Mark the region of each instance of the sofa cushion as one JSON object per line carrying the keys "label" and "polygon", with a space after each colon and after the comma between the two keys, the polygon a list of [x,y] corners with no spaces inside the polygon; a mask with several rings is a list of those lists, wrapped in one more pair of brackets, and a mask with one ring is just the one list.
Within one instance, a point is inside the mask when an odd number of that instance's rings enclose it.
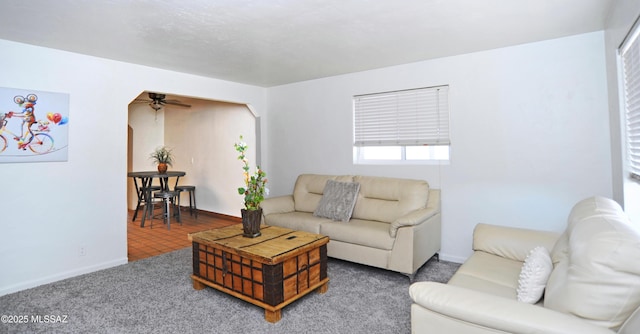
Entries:
{"label": "sofa cushion", "polygon": [[335,240],[385,250],[392,250],[395,238],[390,237],[388,232],[389,228],[389,224],[375,221],[369,221],[353,219],[347,225],[341,222],[323,221],[320,227],[320,234],[328,236],[331,240]]}
{"label": "sofa cushion", "polygon": [[306,232],[320,234],[320,224],[326,221],[332,221],[326,218],[314,217],[312,213],[304,212],[292,212],[288,213],[277,213],[268,215],[264,217],[265,221],[265,224],[283,227],[295,230],[306,231]]}
{"label": "sofa cushion", "polygon": [[293,194],[295,206],[295,211],[313,213],[317,207],[322,197],[327,180],[332,180],[344,182],[353,182],[353,176],[320,175],[312,174],[302,174],[298,176],[295,184]]}
{"label": "sofa cushion", "polygon": [[581,201],[575,204],[570,213],[568,218],[567,227],[554,246],[551,252],[552,261],[555,264],[568,257],[569,247],[569,234],[575,224],[589,217],[596,215],[614,215],[624,214],[618,204],[610,199],[602,197],[593,197]]}
{"label": "sofa cushion", "polygon": [[517,292],[517,300],[522,302],[534,304],[540,300],[543,294],[547,281],[552,270],[553,266],[548,250],[542,246],[538,246],[531,250],[524,262],[519,276]]}
{"label": "sofa cushion", "polygon": [[462,265],[456,272],[454,276],[449,280],[448,284],[459,286],[483,292],[494,295],[516,300],[517,296],[516,292],[517,286],[517,282],[522,265],[521,261],[513,260],[481,251],[475,251]]}
{"label": "sofa cushion", "polygon": [[326,185],[323,191],[323,195],[316,209],[313,214],[314,216],[328,218],[337,221],[347,222],[351,217],[360,186],[358,183],[350,182],[341,182],[328,179]]}
{"label": "sofa cushion", "polygon": [[427,182],[422,180],[416,180],[392,178],[364,176],[354,176],[353,181],[360,184],[360,189],[352,217],[358,219],[373,220],[390,223],[412,211],[425,207],[427,203],[429,194],[429,186]]}
{"label": "sofa cushion", "polygon": [[626,217],[618,204],[612,200],[598,197],[580,201],[572,210],[567,229],[552,251],[558,261],[550,277],[546,288],[544,306],[561,312],[575,315],[600,326],[616,329],[623,323],[640,304],[640,231]]}

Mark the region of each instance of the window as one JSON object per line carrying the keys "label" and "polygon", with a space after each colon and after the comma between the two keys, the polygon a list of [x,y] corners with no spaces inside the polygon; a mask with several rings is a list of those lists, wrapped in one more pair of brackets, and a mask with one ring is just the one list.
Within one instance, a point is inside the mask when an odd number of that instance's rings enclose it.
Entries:
{"label": "window", "polygon": [[627,154],[628,169],[632,178],[640,181],[640,42],[638,38],[640,31],[638,24],[636,24],[621,46],[619,50],[623,73],[623,104],[625,113]]}
{"label": "window", "polygon": [[423,162],[443,160],[449,160],[449,122],[448,99],[448,86],[432,87],[363,95],[353,97],[354,109],[354,163],[384,163]]}

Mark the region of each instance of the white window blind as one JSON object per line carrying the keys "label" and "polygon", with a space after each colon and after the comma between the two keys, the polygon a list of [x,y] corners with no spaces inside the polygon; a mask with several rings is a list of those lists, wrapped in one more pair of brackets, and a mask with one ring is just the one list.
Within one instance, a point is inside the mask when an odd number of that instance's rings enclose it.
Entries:
{"label": "white window blind", "polygon": [[638,35],[640,31],[637,24],[631,33],[622,45],[620,54],[622,59],[624,86],[624,103],[626,119],[626,133],[628,161],[629,165],[628,168],[632,177],[640,180],[640,43],[638,40]]}
{"label": "white window blind", "polygon": [[448,86],[433,87],[373,94],[354,96],[354,146],[403,146],[426,145],[449,145],[449,125]]}

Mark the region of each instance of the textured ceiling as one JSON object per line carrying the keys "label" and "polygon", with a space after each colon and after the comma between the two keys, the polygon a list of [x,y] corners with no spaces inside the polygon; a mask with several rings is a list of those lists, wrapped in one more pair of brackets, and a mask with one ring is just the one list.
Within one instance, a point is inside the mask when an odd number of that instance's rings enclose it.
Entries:
{"label": "textured ceiling", "polygon": [[144,65],[266,87],[377,68],[602,30],[612,0],[277,0],[1,0],[0,5],[0,39],[9,40]]}

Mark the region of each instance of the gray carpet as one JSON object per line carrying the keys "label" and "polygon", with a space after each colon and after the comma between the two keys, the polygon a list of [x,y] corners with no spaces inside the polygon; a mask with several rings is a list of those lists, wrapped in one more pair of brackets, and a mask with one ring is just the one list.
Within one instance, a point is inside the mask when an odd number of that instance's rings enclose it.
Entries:
{"label": "gray carpet", "polygon": [[[410,333],[410,315],[409,278],[401,274],[329,258],[328,273],[330,279],[328,292],[324,294],[312,293],[285,307],[282,312],[282,320],[274,324],[265,321],[263,309],[210,288],[197,291],[192,288],[191,247],[177,251],[49,284],[0,297],[0,315],[25,315],[29,320],[36,315],[53,315],[54,321],[67,320],[63,323],[32,323],[14,324],[0,323],[0,333]],[[433,281],[446,282],[460,265],[432,259],[417,272],[416,281]]]}

